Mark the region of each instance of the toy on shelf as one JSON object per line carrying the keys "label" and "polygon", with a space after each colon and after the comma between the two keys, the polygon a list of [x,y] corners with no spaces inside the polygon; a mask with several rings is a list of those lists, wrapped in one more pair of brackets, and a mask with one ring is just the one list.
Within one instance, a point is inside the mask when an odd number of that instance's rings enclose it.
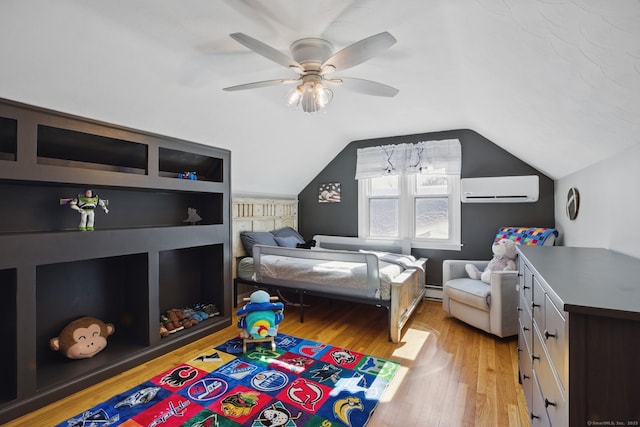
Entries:
{"label": "toy on shelf", "polygon": [[202,219],[197,212],[198,211],[194,208],[189,207],[187,210],[188,216],[183,222],[186,222],[192,225],[193,225],[201,221]]}
{"label": "toy on shelf", "polygon": [[78,229],[81,231],[94,231],[94,222],[95,210],[99,205],[107,215],[109,211],[107,208],[108,200],[100,199],[98,195],[94,195],[92,189],[86,188],[84,195],[78,194],[76,198],[64,198],[60,199],[60,205],[70,205],[71,208],[79,212],[81,216],[80,223]]}
{"label": "toy on shelf", "polygon": [[240,336],[243,340],[243,352],[246,352],[246,344],[249,342],[270,342],[273,351],[275,347],[274,337],[277,335],[278,324],[283,320],[284,314],[284,305],[280,302],[270,302],[279,298],[270,296],[266,291],[259,290],[252,293],[249,299],[245,298],[244,301],[249,301],[246,305],[238,310],[236,314],[239,316],[238,323],[238,327],[241,329]]}
{"label": "toy on shelf", "polygon": [[61,352],[67,357],[71,359],[76,359],[91,358],[104,349],[107,345],[107,337],[113,334],[115,330],[114,325],[92,317],[82,317],[71,322],[64,327],[58,337],[50,339],[50,346],[52,350]]}
{"label": "toy on shelf", "polygon": [[197,180],[197,176],[195,171],[186,171],[184,172],[179,174],[178,177],[182,179],[193,180]]}

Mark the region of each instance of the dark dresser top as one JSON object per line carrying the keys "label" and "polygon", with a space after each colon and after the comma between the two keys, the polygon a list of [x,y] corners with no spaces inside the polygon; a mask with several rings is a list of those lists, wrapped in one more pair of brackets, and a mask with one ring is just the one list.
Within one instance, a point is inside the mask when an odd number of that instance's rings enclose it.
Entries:
{"label": "dark dresser top", "polygon": [[551,299],[565,312],[640,320],[640,259],[607,249],[595,248],[527,246],[519,246],[518,250],[532,268],[535,277],[546,287]]}

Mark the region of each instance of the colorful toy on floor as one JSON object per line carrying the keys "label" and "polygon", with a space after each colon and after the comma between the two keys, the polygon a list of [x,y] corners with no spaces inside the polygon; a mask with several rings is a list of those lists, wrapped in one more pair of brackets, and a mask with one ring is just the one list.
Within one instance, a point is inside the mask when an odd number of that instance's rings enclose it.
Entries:
{"label": "colorful toy on floor", "polygon": [[277,335],[278,325],[283,319],[284,305],[280,302],[270,302],[278,297],[272,297],[265,291],[259,290],[252,293],[246,305],[238,310],[236,314],[239,316],[238,323],[238,327],[241,329],[240,336],[243,340],[243,351],[246,351],[246,342],[270,342],[275,350],[275,344],[272,338]]}

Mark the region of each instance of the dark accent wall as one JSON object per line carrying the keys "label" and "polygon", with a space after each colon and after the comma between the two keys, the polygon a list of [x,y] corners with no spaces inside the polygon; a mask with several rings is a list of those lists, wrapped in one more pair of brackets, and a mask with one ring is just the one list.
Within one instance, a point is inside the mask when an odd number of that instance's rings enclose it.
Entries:
{"label": "dark accent wall", "polygon": [[[463,245],[460,251],[413,249],[412,254],[417,257],[428,257],[427,283],[442,284],[442,260],[447,259],[492,259],[491,245],[498,228],[502,226],[525,226],[554,227],[554,181],[518,158],[509,153],[481,135],[471,130],[453,130],[447,131],[353,141],[346,146],[299,194],[299,230],[304,237],[309,239],[316,234],[346,236],[354,237],[358,235],[358,204],[357,197],[358,185],[355,179],[356,155],[358,148],[388,144],[411,143],[428,140],[459,139],[462,149],[462,178],[500,176],[535,175],[540,176],[540,197],[536,203],[527,203],[461,204],[461,240]],[[341,203],[318,203],[318,188],[322,183],[340,182],[341,186]]]}

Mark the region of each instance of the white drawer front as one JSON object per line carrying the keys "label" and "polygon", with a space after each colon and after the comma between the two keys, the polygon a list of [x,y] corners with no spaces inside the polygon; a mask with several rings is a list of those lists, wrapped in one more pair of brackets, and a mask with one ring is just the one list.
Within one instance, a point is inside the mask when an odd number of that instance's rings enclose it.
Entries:
{"label": "white drawer front", "polygon": [[532,408],[533,377],[531,361],[531,355],[530,350],[525,342],[523,332],[521,327],[518,338],[519,342],[519,363],[520,379],[523,389],[527,406],[527,408]]}
{"label": "white drawer front", "polygon": [[[522,333],[527,349],[530,353],[532,350],[532,337],[533,325],[531,315],[529,311],[524,308],[520,313],[519,319],[520,323],[520,332]],[[523,304],[522,299],[519,304]]]}
{"label": "white drawer front", "polygon": [[551,365],[551,361],[546,351],[545,347],[542,343],[544,339],[536,328],[534,335],[534,348],[532,356],[533,362],[533,369],[538,379],[542,395],[542,404],[548,414],[551,425],[558,426],[564,426],[568,425],[568,404],[563,391],[558,383],[553,369]]}
{"label": "white drawer front", "polygon": [[534,382],[533,386],[532,399],[532,403],[529,409],[530,409],[531,427],[549,427],[553,424],[551,424],[544,406],[544,400],[537,377],[534,372],[533,379]]}
{"label": "white drawer front", "polygon": [[533,276],[527,265],[521,262],[520,275],[520,292],[522,297],[523,295],[524,300],[530,308],[532,300],[533,290]]}
{"label": "white drawer front", "polygon": [[544,290],[536,278],[534,276],[533,281],[533,293],[532,312],[533,320],[537,323],[538,327],[541,331],[545,329],[545,316],[544,312],[545,308],[545,300],[546,294]]}
{"label": "white drawer front", "polygon": [[566,327],[565,318],[562,312],[560,312],[547,296],[545,307],[545,329],[542,331],[544,340],[550,356],[552,366],[555,368],[563,390],[566,390],[568,376],[567,367],[568,361]]}

